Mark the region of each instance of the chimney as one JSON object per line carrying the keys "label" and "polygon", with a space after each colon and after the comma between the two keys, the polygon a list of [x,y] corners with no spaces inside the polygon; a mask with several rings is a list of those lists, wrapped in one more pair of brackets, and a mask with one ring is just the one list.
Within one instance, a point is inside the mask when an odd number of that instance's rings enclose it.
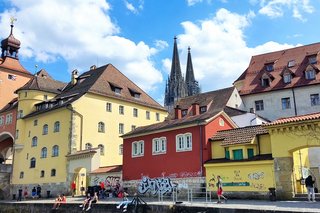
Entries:
{"label": "chimney", "polygon": [[74,85],[77,83],[78,74],[79,74],[77,69],[76,69],[72,71],[71,80],[71,84]]}
{"label": "chimney", "polygon": [[90,65],[90,70],[92,70],[96,69],[96,65],[92,65],[91,67]]}
{"label": "chimney", "polygon": [[199,115],[200,113],[200,108],[198,103],[196,102],[192,104],[192,114],[195,115]]}
{"label": "chimney", "polygon": [[179,105],[176,105],[175,110],[175,119],[181,119],[182,115],[181,114],[181,109]]}

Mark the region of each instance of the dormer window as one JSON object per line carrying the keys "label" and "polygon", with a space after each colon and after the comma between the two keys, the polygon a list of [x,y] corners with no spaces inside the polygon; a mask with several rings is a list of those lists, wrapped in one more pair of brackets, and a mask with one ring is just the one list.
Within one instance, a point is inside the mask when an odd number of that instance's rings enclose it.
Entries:
{"label": "dormer window", "polygon": [[315,70],[313,69],[309,69],[311,70],[306,70],[305,73],[305,78],[309,80],[315,79]]}
{"label": "dormer window", "polygon": [[309,64],[316,64],[317,62],[317,60],[316,55],[311,55],[313,56],[309,56],[308,61],[309,59]]}
{"label": "dormer window", "polygon": [[285,73],[283,76],[283,79],[284,83],[291,83],[292,77],[293,76],[289,73]]}
{"label": "dormer window", "polygon": [[141,93],[132,89],[129,88],[129,89],[131,96],[135,98],[136,99],[140,99]]}
{"label": "dormer window", "polygon": [[202,106],[201,108],[200,106],[200,114],[205,113],[207,111],[207,107],[206,106]]}
{"label": "dormer window", "polygon": [[266,70],[269,72],[274,70],[274,64],[273,63],[270,63],[265,65],[266,66]]}
{"label": "dormer window", "polygon": [[182,117],[186,116],[188,111],[187,109],[183,110],[181,112]]}
{"label": "dormer window", "polygon": [[269,78],[262,78],[261,81],[261,85],[264,87],[269,87],[270,86],[270,82]]}
{"label": "dormer window", "polygon": [[114,94],[120,95],[121,93],[122,87],[119,86],[113,83],[108,82],[110,83],[109,84],[111,88],[112,91],[116,93]]}
{"label": "dormer window", "polygon": [[295,65],[295,60],[290,60],[288,63],[287,67],[290,68],[290,67],[294,67]]}

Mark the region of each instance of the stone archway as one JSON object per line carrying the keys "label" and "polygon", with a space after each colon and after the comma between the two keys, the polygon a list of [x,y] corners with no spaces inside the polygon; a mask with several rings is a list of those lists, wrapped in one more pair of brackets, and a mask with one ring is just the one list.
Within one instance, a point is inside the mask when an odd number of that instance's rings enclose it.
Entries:
{"label": "stone archway", "polygon": [[88,181],[87,172],[86,168],[80,167],[74,170],[73,176],[71,182],[72,183],[74,181],[76,185],[76,190],[75,195],[84,195],[86,190],[88,186]]}
{"label": "stone archway", "polygon": [[13,147],[14,137],[10,134],[12,133],[7,132],[3,132],[1,133],[0,134],[0,163],[3,164],[12,164],[13,156]]}

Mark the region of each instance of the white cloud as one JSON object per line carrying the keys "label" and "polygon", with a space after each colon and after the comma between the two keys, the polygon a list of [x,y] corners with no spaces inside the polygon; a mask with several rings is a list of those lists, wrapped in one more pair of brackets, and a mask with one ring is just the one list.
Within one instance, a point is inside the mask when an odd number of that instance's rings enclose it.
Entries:
{"label": "white cloud", "polygon": [[312,5],[311,6],[309,0],[261,0],[260,3],[261,8],[259,11],[260,14],[266,15],[272,18],[282,17],[287,9],[292,10],[292,16],[300,20],[305,21],[305,18],[304,18],[302,13],[313,13],[314,9]]}
{"label": "white cloud", "polygon": [[[1,26],[8,26],[9,16],[14,15],[18,20],[15,25],[14,34],[21,42],[20,56],[25,57],[34,57],[37,61],[46,62],[56,61],[60,56],[66,60],[70,71],[76,69],[84,71],[88,70],[91,65],[97,62],[99,66],[109,63],[113,64],[133,81],[146,90],[152,90],[158,83],[162,82],[161,72],[155,68],[153,61],[149,59],[160,50],[148,46],[143,42],[136,43],[126,38],[119,36],[120,31],[120,27],[113,23],[108,14],[110,7],[106,1],[102,0],[70,0],[66,1],[62,0],[49,1],[43,0],[23,0],[25,1],[12,0],[11,3],[15,9],[4,11],[0,16],[0,22]],[[8,36],[8,29],[0,28],[2,38]],[[141,8],[144,1],[139,1]]]}
{"label": "white cloud", "polygon": [[190,6],[192,6],[198,3],[200,3],[204,0],[185,0],[187,1],[187,5]]}
{"label": "white cloud", "polygon": [[125,0],[124,1],[125,5],[127,9],[131,12],[135,14],[138,14],[139,12],[139,11],[143,10],[144,1],[143,0],[139,0],[138,2],[138,6],[136,7],[131,3]]}
{"label": "white cloud", "polygon": [[155,42],[155,46],[159,49],[161,50],[167,48],[169,46],[167,42],[162,40],[156,40]]}
{"label": "white cloud", "polygon": [[[181,23],[184,29],[184,34],[178,35],[178,49],[183,52],[180,54],[181,68],[184,74],[185,72],[188,45],[191,46],[191,52],[194,70],[196,79],[199,81],[203,91],[208,91],[220,88],[231,86],[234,80],[238,78],[247,67],[250,61],[251,56],[264,53],[292,47],[292,45],[275,43],[271,41],[256,47],[248,47],[245,41],[244,31],[250,24],[251,19],[254,17],[254,13],[250,12],[245,15],[240,15],[229,11],[225,9],[219,9],[213,18],[194,23],[189,21]],[[166,69],[170,69],[171,60],[168,58],[162,61],[163,65]]]}

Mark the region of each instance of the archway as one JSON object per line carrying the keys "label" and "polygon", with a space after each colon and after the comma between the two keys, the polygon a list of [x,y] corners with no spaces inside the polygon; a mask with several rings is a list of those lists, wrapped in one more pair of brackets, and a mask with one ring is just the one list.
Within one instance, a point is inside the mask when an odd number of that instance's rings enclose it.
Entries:
{"label": "archway", "polygon": [[13,145],[14,137],[8,132],[2,132],[4,133],[0,133],[0,163],[3,164],[12,164],[13,156]]}
{"label": "archway", "polygon": [[71,183],[74,182],[75,182],[76,186],[76,190],[75,195],[84,195],[86,190],[88,186],[88,182],[89,180],[87,176],[87,172],[86,168],[81,167],[74,169],[73,179],[72,177]]}

